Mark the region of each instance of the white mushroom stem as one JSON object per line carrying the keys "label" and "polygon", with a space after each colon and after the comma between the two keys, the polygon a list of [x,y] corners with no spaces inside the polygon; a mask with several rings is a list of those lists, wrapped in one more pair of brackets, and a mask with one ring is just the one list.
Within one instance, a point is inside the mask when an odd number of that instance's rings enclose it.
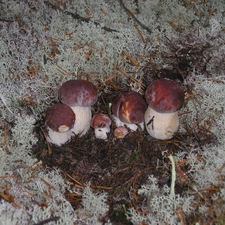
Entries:
{"label": "white mushroom stem", "polygon": [[49,143],[52,143],[56,145],[60,146],[70,140],[71,138],[72,133],[71,130],[64,132],[58,132],[54,131],[49,127],[47,127],[48,132],[48,136],[47,134],[46,138]]}
{"label": "white mushroom stem", "polygon": [[90,123],[92,115],[91,111],[91,107],[87,107],[75,106],[76,107],[71,107],[76,116],[76,119],[74,127],[71,129],[74,134],[80,134],[81,136],[85,134],[86,134],[90,127]]}
{"label": "white mushroom stem", "polygon": [[95,137],[98,139],[106,140],[107,138],[107,133],[111,132],[110,131],[110,127],[108,126],[107,126],[103,128],[95,128]]}
{"label": "white mushroom stem", "polygon": [[138,128],[139,126],[143,131],[144,129],[144,122],[143,122],[136,124],[131,124],[122,122],[120,119],[114,116],[112,116],[116,124],[116,127],[124,127],[125,125],[130,129],[133,131],[136,131]]}
{"label": "white mushroom stem", "polygon": [[175,132],[177,132],[179,128],[179,121],[178,112],[170,113],[160,113],[156,111],[149,106],[148,107],[145,113],[145,124],[147,132],[154,138],[163,140],[170,139],[174,136]]}

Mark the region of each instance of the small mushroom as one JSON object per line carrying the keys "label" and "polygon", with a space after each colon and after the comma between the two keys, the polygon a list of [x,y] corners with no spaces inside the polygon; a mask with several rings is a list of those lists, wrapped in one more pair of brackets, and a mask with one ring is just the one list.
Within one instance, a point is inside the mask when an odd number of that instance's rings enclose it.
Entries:
{"label": "small mushroom", "polygon": [[181,109],[184,103],[184,92],[181,86],[175,81],[167,79],[159,79],[150,84],[147,89],[145,94],[146,100],[148,104],[148,107],[145,113],[145,125],[148,132],[154,138],[163,140],[170,139],[174,136],[175,132],[177,132],[179,128],[179,123],[178,110]]}
{"label": "small mushroom", "polygon": [[128,133],[128,129],[125,127],[119,126],[121,127],[117,127],[114,131],[114,136],[119,139],[123,139]]}
{"label": "small mushroom", "polygon": [[74,134],[78,134],[83,135],[88,131],[90,127],[90,123],[92,115],[91,111],[91,107],[96,101],[98,97],[98,92],[96,87],[90,82],[83,80],[70,80],[64,83],[63,83],[59,90],[59,98],[61,102],[71,107],[76,116],[76,123],[73,128],[72,131]]}
{"label": "small mushroom", "polygon": [[95,130],[95,136],[96,138],[106,140],[107,138],[107,133],[111,132],[110,131],[111,120],[109,116],[101,113],[94,116],[93,117],[91,121],[91,125]]}
{"label": "small mushroom", "polygon": [[47,137],[46,137],[48,142],[55,144],[59,146],[60,146],[65,143],[71,139],[72,132],[71,129],[73,128],[76,118],[76,117],[72,109],[68,106],[64,104],[57,104],[55,105],[54,105],[49,108],[48,109],[46,113],[46,122],[48,133]]}
{"label": "small mushroom", "polygon": [[126,125],[129,128],[134,131],[136,131],[139,125],[143,130],[144,126],[144,114],[147,108],[147,105],[144,99],[137,93],[133,92],[129,92],[127,93],[122,93],[118,95],[114,101],[113,100],[112,107],[113,117],[115,121],[117,127]]}

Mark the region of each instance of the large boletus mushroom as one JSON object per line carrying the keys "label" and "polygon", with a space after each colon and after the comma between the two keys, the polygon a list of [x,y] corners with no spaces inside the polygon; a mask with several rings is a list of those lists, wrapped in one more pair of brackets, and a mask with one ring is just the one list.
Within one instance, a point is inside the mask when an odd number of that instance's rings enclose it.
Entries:
{"label": "large boletus mushroom", "polygon": [[159,79],[150,84],[147,89],[145,94],[146,100],[148,104],[148,107],[145,113],[145,125],[148,132],[151,136],[157,139],[165,140],[167,139],[171,139],[178,130],[179,128],[179,123],[178,110],[181,109],[184,103],[184,92],[181,86],[175,81],[167,79]]}
{"label": "large boletus mushroom", "polygon": [[92,116],[91,110],[91,106],[95,103],[98,97],[98,91],[96,87],[90,82],[83,80],[78,80],[70,80],[62,84],[62,85],[59,90],[59,100],[63,103],[71,107],[76,116],[76,123],[73,128],[72,131],[74,134],[78,134],[83,135],[88,131],[90,127],[90,123]]}

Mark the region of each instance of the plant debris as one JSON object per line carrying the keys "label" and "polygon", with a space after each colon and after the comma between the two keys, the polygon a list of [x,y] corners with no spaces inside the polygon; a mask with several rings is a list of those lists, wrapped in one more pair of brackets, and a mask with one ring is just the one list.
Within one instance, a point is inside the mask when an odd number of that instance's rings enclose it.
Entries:
{"label": "plant debris", "polygon": [[[111,220],[115,224],[131,224],[126,218],[124,208],[132,207],[136,208],[140,199],[137,195],[137,191],[146,181],[149,175],[153,175],[157,178],[159,186],[170,185],[171,163],[167,156],[182,151],[187,152],[191,146],[203,146],[209,143],[216,143],[216,137],[208,130],[209,126],[201,127],[198,120],[193,128],[186,124],[186,132],[178,132],[173,139],[164,141],[154,139],[148,135],[146,131],[141,131],[131,132],[123,139],[118,139],[114,137],[113,132],[116,127],[113,122],[107,141],[96,139],[94,133],[94,129],[90,129],[88,133],[81,137],[77,136],[72,138],[70,142],[60,147],[53,145],[49,145],[46,141],[43,132],[44,122],[39,121],[39,125],[36,131],[39,136],[39,141],[33,148],[33,155],[42,161],[44,166],[60,168],[66,180],[70,182],[72,186],[83,188],[85,183],[90,182],[92,189],[104,190],[109,194],[108,202],[110,207],[106,218],[102,218],[103,221]],[[185,175],[187,165],[183,162],[176,166],[177,173],[180,178],[176,183],[175,188],[175,193],[183,194],[192,187],[192,178]],[[102,93],[100,98],[93,108],[93,115],[100,112],[109,113],[109,105],[119,92],[111,89],[106,93]],[[76,210],[80,207],[82,196],[67,192],[66,196],[68,200]],[[167,152],[167,155],[162,153]]]}

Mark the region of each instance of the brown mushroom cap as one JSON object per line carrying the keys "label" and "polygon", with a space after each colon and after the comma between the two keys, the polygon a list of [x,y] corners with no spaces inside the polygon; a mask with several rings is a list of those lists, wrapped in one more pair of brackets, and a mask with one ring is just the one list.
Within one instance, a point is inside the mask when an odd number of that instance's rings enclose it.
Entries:
{"label": "brown mushroom cap", "polygon": [[162,113],[170,113],[175,112],[182,108],[182,107],[184,103],[184,92],[181,86],[175,81],[167,79],[159,79],[150,84],[147,89],[145,94],[146,100],[150,107],[156,111]]}
{"label": "brown mushroom cap", "polygon": [[65,132],[71,129],[74,125],[76,117],[72,109],[68,106],[64,104],[57,104],[55,105],[54,105],[49,108],[48,109],[46,113],[46,124],[53,130],[59,132]]}
{"label": "brown mushroom cap", "polygon": [[112,105],[112,109],[113,115],[121,120],[122,122],[127,123],[137,124],[138,123],[143,122],[144,118],[144,114],[147,108],[147,105],[144,99],[138,93],[132,92],[128,92],[130,93],[123,93],[119,94],[113,102]]}
{"label": "brown mushroom cap", "polygon": [[121,127],[117,127],[114,131],[114,135],[116,138],[123,139],[128,133],[129,132],[127,128],[125,127],[119,126]]}
{"label": "brown mushroom cap", "polygon": [[105,114],[99,113],[101,114],[98,114],[94,116],[93,117],[91,121],[91,126],[94,128],[100,128],[109,127],[111,124],[111,120],[109,116]]}
{"label": "brown mushroom cap", "polygon": [[78,106],[85,107],[89,107],[95,103],[98,97],[98,92],[96,87],[90,82],[83,80],[70,80],[64,83],[63,83],[59,90],[59,98],[61,102],[70,106],[71,107]]}

